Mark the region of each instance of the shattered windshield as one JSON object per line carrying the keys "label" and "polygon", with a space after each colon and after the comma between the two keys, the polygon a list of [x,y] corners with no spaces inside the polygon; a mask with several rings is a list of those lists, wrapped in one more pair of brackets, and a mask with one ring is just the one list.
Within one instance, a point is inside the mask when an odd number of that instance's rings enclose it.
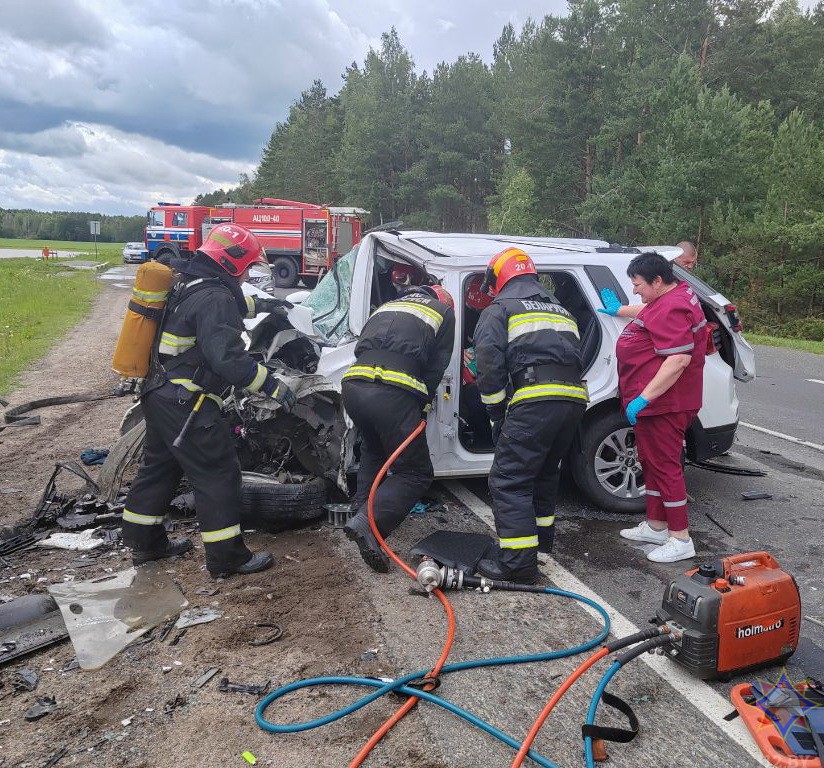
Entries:
{"label": "shattered windshield", "polygon": [[324,276],[303,304],[313,311],[313,323],[315,331],[326,343],[337,344],[349,330],[348,319],[350,304],[353,273],[358,248],[356,245],[351,251],[337,261],[331,271]]}

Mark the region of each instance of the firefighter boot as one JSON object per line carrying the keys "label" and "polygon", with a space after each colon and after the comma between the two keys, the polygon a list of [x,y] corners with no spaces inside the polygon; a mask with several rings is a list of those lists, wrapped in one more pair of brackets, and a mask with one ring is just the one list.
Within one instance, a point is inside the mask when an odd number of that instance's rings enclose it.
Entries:
{"label": "firefighter boot", "polygon": [[506,566],[500,561],[499,552],[495,552],[480,560],[476,567],[476,574],[490,579],[494,581],[506,581],[530,585],[536,584],[538,579],[537,558],[537,552],[534,558],[525,559],[524,563],[520,567],[512,568]]}
{"label": "firefighter boot", "polygon": [[209,568],[209,572],[212,578],[226,578],[232,575],[247,575],[264,571],[272,567],[274,560],[273,555],[267,551],[260,551],[251,555],[250,559],[241,565],[231,567]]}
{"label": "firefighter boot", "polygon": [[188,539],[182,539],[173,542],[167,540],[163,545],[147,550],[139,550],[133,549],[132,554],[132,558],[134,566],[139,566],[149,562],[161,559],[168,558],[184,554],[192,549],[192,542]]}
{"label": "firefighter boot", "polygon": [[548,554],[552,552],[554,544],[555,532],[555,522],[547,526],[543,525],[538,525],[538,552]]}
{"label": "firefighter boot", "polygon": [[348,521],[344,528],[344,532],[349,539],[357,544],[362,558],[371,569],[380,573],[389,573],[389,561],[381,549],[370,527],[367,516],[363,513],[359,513]]}

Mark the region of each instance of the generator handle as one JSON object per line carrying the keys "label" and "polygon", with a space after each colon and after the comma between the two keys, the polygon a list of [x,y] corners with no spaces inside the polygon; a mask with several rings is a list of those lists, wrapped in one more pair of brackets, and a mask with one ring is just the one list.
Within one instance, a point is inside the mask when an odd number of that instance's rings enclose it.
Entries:
{"label": "generator handle", "polygon": [[773,556],[764,551],[754,552],[742,553],[728,557],[723,559],[726,564],[730,566],[739,565],[743,563],[754,561],[766,568],[775,569],[779,569],[780,566]]}

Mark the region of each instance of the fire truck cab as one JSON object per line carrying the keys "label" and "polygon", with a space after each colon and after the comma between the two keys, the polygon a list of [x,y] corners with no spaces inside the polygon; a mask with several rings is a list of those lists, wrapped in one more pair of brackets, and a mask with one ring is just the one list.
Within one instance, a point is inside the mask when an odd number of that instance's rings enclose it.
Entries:
{"label": "fire truck cab", "polygon": [[199,206],[185,206],[174,203],[160,203],[149,210],[146,231],[146,245],[152,259],[187,257],[200,246],[213,226],[227,222],[234,222],[252,231],[260,239],[270,261],[276,286],[285,288],[294,287],[300,278],[307,287],[314,287],[320,277],[361,239],[363,217],[369,213],[361,208],[331,207],[274,198],[259,198],[251,205],[226,203],[219,207]]}

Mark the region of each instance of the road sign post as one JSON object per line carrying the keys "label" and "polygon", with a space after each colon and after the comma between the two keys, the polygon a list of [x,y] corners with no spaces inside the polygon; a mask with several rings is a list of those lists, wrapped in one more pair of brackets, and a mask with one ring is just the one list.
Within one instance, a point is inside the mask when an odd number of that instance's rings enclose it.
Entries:
{"label": "road sign post", "polygon": [[89,221],[90,229],[90,233],[94,236],[95,250],[95,254],[97,260],[98,254],[97,237],[100,233],[100,221]]}

